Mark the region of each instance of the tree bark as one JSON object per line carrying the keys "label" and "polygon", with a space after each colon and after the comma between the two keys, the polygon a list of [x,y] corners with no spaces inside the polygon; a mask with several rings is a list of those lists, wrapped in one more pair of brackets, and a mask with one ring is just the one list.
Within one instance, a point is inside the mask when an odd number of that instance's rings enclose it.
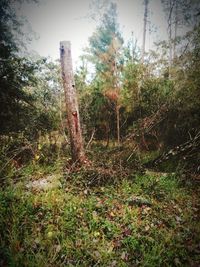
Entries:
{"label": "tree bark", "polygon": [[120,108],[118,104],[116,106],[116,111],[117,125],[117,144],[120,145],[120,119],[119,108]]}
{"label": "tree bark", "polygon": [[82,135],[81,131],[79,113],[78,104],[75,86],[73,73],[71,53],[71,43],[68,41],[64,41],[60,42],[60,55],[62,75],[63,84],[65,97],[67,117],[67,124],[70,137],[71,150],[72,158],[73,162],[76,162],[82,164],[86,162],[85,152],[84,152]]}
{"label": "tree bark", "polygon": [[175,17],[174,32],[174,37],[173,52],[173,60],[175,59],[176,53],[176,41],[177,35],[178,21],[178,3],[179,2],[175,1]]}
{"label": "tree bark", "polygon": [[142,50],[141,63],[145,62],[144,61],[145,50],[146,38],[146,32],[147,22],[148,10],[148,6],[149,0],[145,0],[144,4],[145,4],[144,19],[143,34],[143,39]]}
{"label": "tree bark", "polygon": [[172,59],[173,53],[172,38],[172,20],[174,5],[175,1],[173,0],[169,0],[169,14],[168,21],[169,41],[169,78],[171,77],[171,73]]}

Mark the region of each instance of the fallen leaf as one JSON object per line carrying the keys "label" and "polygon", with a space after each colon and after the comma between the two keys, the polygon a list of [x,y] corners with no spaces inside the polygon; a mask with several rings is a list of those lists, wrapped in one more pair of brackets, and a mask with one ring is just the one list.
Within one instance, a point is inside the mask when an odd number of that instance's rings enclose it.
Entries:
{"label": "fallen leaf", "polygon": [[146,226],[145,227],[145,231],[148,231],[150,228],[150,226],[148,225]]}
{"label": "fallen leaf", "polygon": [[178,216],[175,217],[177,222],[179,223],[183,220]]}
{"label": "fallen leaf", "polygon": [[82,192],[86,195],[88,194],[88,190],[86,189]]}
{"label": "fallen leaf", "polygon": [[59,253],[61,249],[61,245],[57,245],[56,248],[56,252]]}
{"label": "fallen leaf", "polygon": [[117,266],[117,261],[116,260],[112,261],[112,262],[109,267],[113,267]]}
{"label": "fallen leaf", "polygon": [[181,266],[181,262],[180,262],[179,258],[175,258],[174,261],[176,266]]}
{"label": "fallen leaf", "polygon": [[122,243],[121,240],[118,239],[114,241],[113,244],[114,247],[117,248],[121,247]]}
{"label": "fallen leaf", "polygon": [[132,232],[129,228],[125,228],[123,232],[123,236],[130,236]]}
{"label": "fallen leaf", "polygon": [[97,250],[93,252],[95,253],[94,254],[95,258],[100,258],[101,255],[100,254]]}
{"label": "fallen leaf", "polygon": [[127,253],[123,251],[121,255],[121,259],[124,260],[128,260],[128,254]]}
{"label": "fallen leaf", "polygon": [[113,217],[115,217],[115,214],[112,212],[110,212],[110,216]]}
{"label": "fallen leaf", "polygon": [[53,236],[53,232],[49,231],[47,234],[48,239],[49,238],[52,238]]}
{"label": "fallen leaf", "polygon": [[96,237],[100,236],[100,233],[98,232],[94,232],[94,236]]}
{"label": "fallen leaf", "polygon": [[93,220],[96,221],[98,220],[98,216],[96,211],[93,211],[92,214]]}

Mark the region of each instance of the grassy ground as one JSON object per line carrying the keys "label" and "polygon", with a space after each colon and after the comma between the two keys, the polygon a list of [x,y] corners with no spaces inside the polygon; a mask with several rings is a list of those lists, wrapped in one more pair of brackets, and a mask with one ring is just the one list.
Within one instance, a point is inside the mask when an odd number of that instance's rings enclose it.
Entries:
{"label": "grassy ground", "polygon": [[[80,169],[67,174],[67,170],[63,171],[62,164],[46,168],[36,166],[30,166],[22,170],[17,181],[12,180],[0,189],[0,266],[34,266],[38,267],[75,266],[132,266],[199,266],[200,258],[200,221],[198,216],[199,202],[199,187],[190,180],[181,180],[176,174],[167,174],[148,172],[141,172],[133,163],[137,159],[131,160],[128,156],[123,162],[123,151],[118,150],[113,152],[108,150],[105,157],[105,151],[99,152],[95,151],[94,165],[86,169]],[[41,190],[27,187],[30,179],[37,180],[53,173],[60,180],[59,187]]]}

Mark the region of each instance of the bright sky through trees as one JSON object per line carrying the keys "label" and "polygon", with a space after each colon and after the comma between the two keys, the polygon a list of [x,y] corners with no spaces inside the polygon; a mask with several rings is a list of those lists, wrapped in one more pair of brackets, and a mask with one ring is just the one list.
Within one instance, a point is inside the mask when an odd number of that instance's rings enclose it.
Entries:
{"label": "bright sky through trees", "polygon": [[[44,0],[40,0],[38,4],[25,4],[18,10],[19,14],[26,17],[30,24],[25,27],[25,31],[29,30],[31,25],[32,30],[36,33],[37,39],[32,41],[29,47],[30,50],[33,50],[43,56],[49,56],[55,59],[59,58],[59,42],[63,40],[70,40],[72,43],[72,52],[74,61],[76,62],[82,53],[82,49],[87,45],[88,38],[96,28],[97,24],[90,16],[93,11],[91,8],[91,0]],[[144,8],[142,0],[114,0],[117,4],[119,19],[120,29],[125,40],[132,39],[132,34],[137,40],[139,45],[141,45],[142,39],[143,16]],[[149,6],[149,21],[147,31],[147,39],[146,46],[147,50],[151,47],[154,41],[166,39],[166,22],[161,5],[160,0],[151,0]],[[152,34],[149,33],[150,28],[155,30]]]}

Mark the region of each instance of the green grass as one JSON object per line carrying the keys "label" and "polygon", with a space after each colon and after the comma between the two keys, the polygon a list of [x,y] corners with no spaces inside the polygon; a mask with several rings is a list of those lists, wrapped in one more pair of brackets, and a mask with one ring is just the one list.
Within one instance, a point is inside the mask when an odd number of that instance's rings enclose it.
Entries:
{"label": "green grass", "polygon": [[[28,179],[33,176],[38,179],[49,173],[56,173],[60,175],[60,165],[46,168],[35,166],[24,168],[19,180],[9,184],[0,190],[0,266],[35,266],[41,267],[52,266],[132,266],[196,266],[199,261],[199,248],[200,224],[198,219],[199,189],[190,185],[184,186],[176,175],[165,175],[153,173],[139,174],[130,171],[126,177],[123,173],[111,173],[113,183],[107,183],[105,179],[109,178],[108,172],[104,178],[104,183],[95,183],[94,177],[101,180],[102,168],[95,172],[95,167],[90,171],[86,169],[82,169],[61,178],[62,187],[44,191],[28,190],[25,185]],[[145,206],[130,205],[129,200],[134,197],[145,198],[153,204],[149,207]],[[89,179],[93,179],[93,185],[88,184]]]}

